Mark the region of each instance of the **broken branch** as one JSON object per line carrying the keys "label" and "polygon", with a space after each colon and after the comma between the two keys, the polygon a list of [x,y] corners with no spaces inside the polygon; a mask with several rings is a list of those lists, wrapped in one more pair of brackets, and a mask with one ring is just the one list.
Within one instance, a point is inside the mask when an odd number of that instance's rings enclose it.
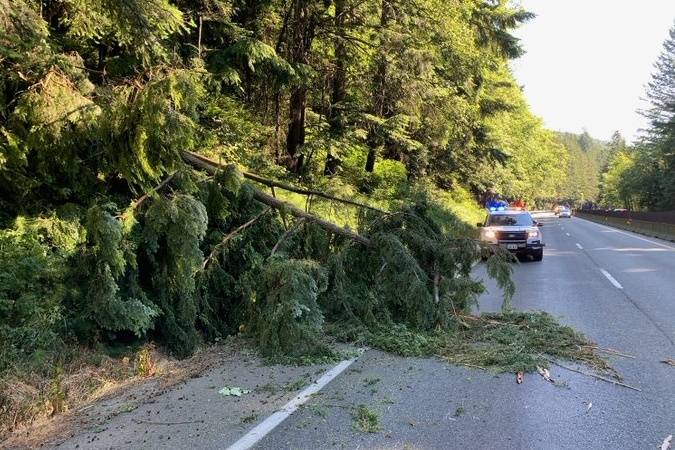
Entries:
{"label": "broken branch", "polygon": [[[367,238],[356,233],[346,228],[341,227],[304,211],[288,203],[279,200],[253,187],[254,199],[275,209],[289,213],[294,216],[315,223],[331,233],[343,236],[367,246],[371,246],[371,241]],[[197,168],[205,171],[210,174],[215,174],[222,165],[202,157],[198,157],[194,156],[190,153],[184,152],[184,156],[187,162]]]}
{"label": "broken branch", "polygon": [[272,249],[270,255],[270,257],[274,255],[281,243],[292,234],[296,232],[304,221],[304,220],[305,219],[301,218],[296,221],[296,222],[293,227],[287,229]]}
{"label": "broken branch", "polygon": [[[277,187],[289,191],[309,196],[318,196],[330,200],[352,205],[385,214],[389,214],[388,212],[362,203],[333,196],[320,191],[301,188],[279,181],[268,179],[256,174],[248,172],[242,172],[243,177],[272,188]],[[196,160],[213,165],[219,166],[222,165],[210,159],[196,153],[186,151],[184,154],[184,159],[191,163]]]}
{"label": "broken branch", "polygon": [[595,374],[571,367],[558,362],[550,358],[546,357],[542,355],[542,357],[551,363],[567,370],[598,379],[612,384],[620,386],[640,392],[642,392],[641,389],[635,387],[612,379]]}
{"label": "broken branch", "polygon": [[158,185],[142,196],[136,201],[133,208],[136,209],[140,207],[153,193],[157,192],[167,185],[174,177],[176,174],[176,172],[173,173],[166,178]]}
{"label": "broken branch", "polygon": [[212,259],[215,257],[222,247],[224,247],[227,242],[238,233],[247,228],[257,221],[271,209],[270,206],[262,211],[250,220],[235,229],[224,237],[219,244],[214,247],[209,255],[203,262],[202,266],[202,270],[204,270]]}

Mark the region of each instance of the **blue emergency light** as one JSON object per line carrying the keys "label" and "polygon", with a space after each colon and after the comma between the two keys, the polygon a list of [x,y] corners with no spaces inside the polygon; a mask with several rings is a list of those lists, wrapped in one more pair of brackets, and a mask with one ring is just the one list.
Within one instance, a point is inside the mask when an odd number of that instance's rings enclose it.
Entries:
{"label": "blue emergency light", "polygon": [[508,203],[502,200],[490,200],[487,205],[488,209],[492,212],[499,211],[504,211],[508,207]]}

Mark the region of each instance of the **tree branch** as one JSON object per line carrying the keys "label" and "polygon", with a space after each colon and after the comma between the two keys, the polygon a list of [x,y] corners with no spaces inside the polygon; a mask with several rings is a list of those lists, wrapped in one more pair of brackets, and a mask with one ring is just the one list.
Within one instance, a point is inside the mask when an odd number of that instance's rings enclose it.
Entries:
{"label": "tree branch", "polygon": [[[305,195],[312,195],[339,202],[378,212],[384,214],[389,214],[388,212],[363,203],[358,202],[333,196],[320,191],[301,188],[285,183],[265,178],[256,174],[248,172],[241,172],[245,178],[270,187],[278,187],[285,190]],[[193,152],[183,152],[184,159],[190,163],[201,162],[212,165],[219,166],[220,164],[215,161]]]}
{"label": "tree branch", "polygon": [[[295,217],[302,218],[310,222],[315,223],[331,233],[343,236],[367,246],[371,246],[371,241],[367,238],[347,229],[308,213],[288,203],[279,200],[253,187],[254,193],[254,199],[275,209],[289,213]],[[222,165],[214,162],[207,158],[197,157],[190,153],[184,151],[183,155],[186,161],[195,167],[205,171],[210,174],[215,174]]]}
{"label": "tree branch", "polygon": [[220,243],[215,246],[214,247],[209,255],[203,262],[202,266],[202,270],[204,270],[212,259],[217,255],[221,248],[225,246],[226,243],[238,233],[252,225],[264,215],[271,210],[271,207],[266,208],[250,220],[236,228],[231,232],[224,236]]}

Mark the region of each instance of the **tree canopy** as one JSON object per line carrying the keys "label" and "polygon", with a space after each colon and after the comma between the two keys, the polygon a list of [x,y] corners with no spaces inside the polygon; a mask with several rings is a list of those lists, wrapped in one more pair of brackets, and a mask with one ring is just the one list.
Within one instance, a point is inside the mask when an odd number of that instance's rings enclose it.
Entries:
{"label": "tree canopy", "polygon": [[[1,361],[11,364],[21,354],[38,355],[50,341],[113,342],[156,337],[178,356],[190,355],[199,341],[249,329],[272,347],[285,347],[270,330],[306,337],[320,328],[324,315],[347,317],[355,311],[355,298],[368,298],[368,303],[357,307],[368,320],[387,320],[427,329],[447,323],[447,306],[467,307],[482,289],[470,277],[471,262],[480,256],[471,238],[473,232],[442,204],[453,195],[475,211],[476,201],[487,189],[531,202],[556,196],[567,176],[568,150],[531,112],[509,68],[509,61],[524,52],[512,31],[533,16],[508,0],[262,0],[0,0],[0,241],[0,278],[13,280],[0,288],[0,323]],[[271,197],[254,181],[242,181],[240,170],[369,203],[378,208],[338,207],[319,196],[273,191]],[[192,151],[224,164],[210,175],[192,170],[182,157]],[[490,271],[509,292],[508,271],[495,262]],[[329,219],[351,227],[351,235],[321,228]],[[326,219],[309,223],[291,216],[299,209]],[[347,241],[358,233],[368,236],[359,241],[378,244],[361,248]],[[289,318],[298,319],[297,330],[273,328]],[[4,265],[6,259],[22,259],[22,265]],[[392,214],[377,218],[375,209],[386,209]]]}

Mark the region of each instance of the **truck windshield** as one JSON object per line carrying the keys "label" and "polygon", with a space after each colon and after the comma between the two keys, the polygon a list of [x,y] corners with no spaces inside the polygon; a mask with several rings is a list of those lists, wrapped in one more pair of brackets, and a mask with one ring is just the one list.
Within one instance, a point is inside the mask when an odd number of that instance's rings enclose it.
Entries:
{"label": "truck windshield", "polygon": [[505,214],[501,215],[495,214],[488,216],[487,226],[515,226],[530,227],[534,225],[532,217],[526,213],[521,214]]}

